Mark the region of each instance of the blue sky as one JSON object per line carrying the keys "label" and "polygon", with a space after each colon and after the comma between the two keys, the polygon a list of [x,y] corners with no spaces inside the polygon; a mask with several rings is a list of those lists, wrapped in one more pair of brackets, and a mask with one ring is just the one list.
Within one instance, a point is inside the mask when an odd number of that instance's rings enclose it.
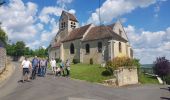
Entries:
{"label": "blue sky", "polygon": [[[98,18],[99,16],[98,12],[99,4],[99,0],[6,0],[7,3],[0,8],[0,20],[2,23],[1,27],[5,30],[8,35],[10,40],[13,42],[20,40],[24,40],[27,46],[33,49],[39,48],[41,46],[47,47],[52,39],[56,34],[58,30],[58,20],[61,14],[62,10],[65,10],[71,13],[75,14],[79,21],[79,25],[84,25],[90,23],[98,25],[99,22]],[[170,0],[100,0],[100,7],[102,24],[109,24],[113,23],[118,19],[122,21],[123,26],[124,26],[131,44],[134,50],[134,56],[140,59],[141,63],[152,63],[156,57],[162,56],[166,56],[170,60],[170,12],[169,14],[170,6]]]}

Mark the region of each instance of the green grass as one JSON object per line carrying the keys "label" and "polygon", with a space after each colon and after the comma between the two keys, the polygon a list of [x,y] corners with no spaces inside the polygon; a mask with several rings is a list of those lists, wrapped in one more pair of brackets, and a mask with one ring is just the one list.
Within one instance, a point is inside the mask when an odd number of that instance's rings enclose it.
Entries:
{"label": "green grass", "polygon": [[100,65],[96,65],[80,64],[75,64],[71,65],[71,78],[79,79],[81,80],[85,80],[91,82],[95,82],[100,83],[104,80],[106,80],[111,78],[114,76],[109,75],[111,76],[106,76],[102,75],[102,72],[106,70],[105,68],[100,67]]}
{"label": "green grass", "polygon": [[140,73],[142,74],[139,76],[139,79],[140,83],[145,84],[159,84],[158,79],[157,81],[156,77],[151,77],[153,76],[145,75],[144,73]]}

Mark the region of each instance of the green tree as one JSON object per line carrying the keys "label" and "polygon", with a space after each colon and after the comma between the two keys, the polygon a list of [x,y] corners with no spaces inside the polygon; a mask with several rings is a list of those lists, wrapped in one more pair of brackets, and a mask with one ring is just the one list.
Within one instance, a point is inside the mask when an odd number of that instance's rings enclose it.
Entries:
{"label": "green tree", "polygon": [[14,44],[10,45],[12,44],[7,44],[6,48],[7,54],[7,55],[14,56],[15,56],[15,51],[16,53],[15,47],[16,45]]}
{"label": "green tree", "polygon": [[15,48],[16,52],[15,50],[15,56],[23,56],[24,55],[25,47],[25,43],[22,41],[18,41],[16,44]]}
{"label": "green tree", "polygon": [[1,28],[0,26],[0,40],[6,47],[7,43],[8,38],[6,34]]}

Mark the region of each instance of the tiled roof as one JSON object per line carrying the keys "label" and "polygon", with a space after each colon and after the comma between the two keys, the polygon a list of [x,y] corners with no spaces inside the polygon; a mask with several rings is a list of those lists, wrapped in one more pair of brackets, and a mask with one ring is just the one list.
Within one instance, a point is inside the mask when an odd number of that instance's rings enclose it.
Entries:
{"label": "tiled roof", "polygon": [[108,38],[112,38],[117,39],[123,41],[128,41],[126,40],[114,32],[113,32],[111,28],[107,26],[98,26],[91,28],[91,29],[84,38],[83,41],[88,41],[100,39]]}
{"label": "tiled roof", "polygon": [[67,36],[66,37],[62,42],[73,40],[82,38],[85,32],[87,31],[91,24],[89,24],[82,27],[78,28],[77,28],[71,31],[69,35]]}
{"label": "tiled roof", "polygon": [[76,22],[78,22],[77,18],[72,14],[65,11],[62,12],[64,13],[70,18],[68,19]]}

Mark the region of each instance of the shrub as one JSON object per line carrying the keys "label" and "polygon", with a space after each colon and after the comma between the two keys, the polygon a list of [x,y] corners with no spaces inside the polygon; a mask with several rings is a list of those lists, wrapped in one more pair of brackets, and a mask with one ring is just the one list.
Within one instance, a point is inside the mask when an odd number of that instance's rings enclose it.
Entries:
{"label": "shrub", "polygon": [[72,63],[73,62],[75,64],[80,63],[80,60],[78,59],[73,59]]}
{"label": "shrub", "polygon": [[169,85],[170,85],[170,75],[167,75],[165,78],[166,83]]}
{"label": "shrub", "polygon": [[133,59],[126,57],[118,57],[114,58],[112,61],[108,61],[107,63],[107,66],[112,68],[114,70],[120,68],[118,67],[122,67],[131,68],[135,66],[136,67],[140,66],[139,60],[137,59]]}
{"label": "shrub", "polygon": [[106,70],[102,72],[102,75],[105,76],[109,76],[113,75],[113,71],[110,67],[106,67]]}
{"label": "shrub", "polygon": [[159,75],[164,81],[166,80],[164,79],[165,77],[166,76],[170,73],[170,62],[164,57],[158,57],[154,63],[154,68],[153,66],[155,74]]}
{"label": "shrub", "polygon": [[56,64],[57,63],[61,62],[61,59],[59,58],[54,59],[56,60]]}
{"label": "shrub", "polygon": [[90,64],[93,65],[93,60],[94,59],[90,58]]}

